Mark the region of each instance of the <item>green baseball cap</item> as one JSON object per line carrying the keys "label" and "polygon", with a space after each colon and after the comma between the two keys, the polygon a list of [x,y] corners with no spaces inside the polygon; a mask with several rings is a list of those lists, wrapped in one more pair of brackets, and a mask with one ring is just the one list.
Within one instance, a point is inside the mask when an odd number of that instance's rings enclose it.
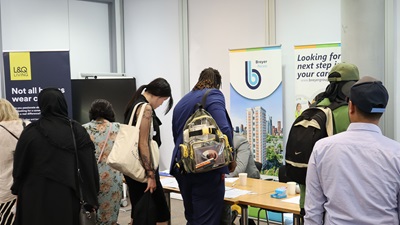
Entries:
{"label": "green baseball cap", "polygon": [[353,64],[342,62],[344,63],[339,63],[334,66],[329,73],[328,77],[328,81],[331,82],[350,81],[358,81],[359,79],[359,71],[357,66]]}

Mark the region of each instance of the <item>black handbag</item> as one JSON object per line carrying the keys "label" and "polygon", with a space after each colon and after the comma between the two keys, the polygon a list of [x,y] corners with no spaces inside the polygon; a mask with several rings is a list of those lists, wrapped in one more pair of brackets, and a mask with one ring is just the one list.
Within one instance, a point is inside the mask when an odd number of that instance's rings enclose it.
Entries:
{"label": "black handbag", "polygon": [[156,216],[157,212],[156,210],[156,206],[154,202],[153,197],[150,191],[148,191],[144,193],[144,194],[140,199],[136,205],[134,211],[134,222],[135,224],[146,225],[156,225]]}
{"label": "black handbag", "polygon": [[71,120],[70,119],[70,124],[71,128],[74,147],[75,151],[75,155],[77,168],[78,188],[79,192],[80,204],[79,221],[79,225],[96,225],[96,219],[97,221],[96,215],[96,211],[95,211],[93,206],[87,203],[86,202],[83,197],[82,186],[81,188],[80,182],[82,178],[81,179],[80,169],[77,150],[75,136]]}
{"label": "black handbag", "polygon": [[96,225],[96,212],[91,208],[93,207],[89,205],[89,210],[88,208],[87,210],[85,206],[88,205],[84,202],[82,203],[81,201],[81,205],[79,217],[79,225]]}

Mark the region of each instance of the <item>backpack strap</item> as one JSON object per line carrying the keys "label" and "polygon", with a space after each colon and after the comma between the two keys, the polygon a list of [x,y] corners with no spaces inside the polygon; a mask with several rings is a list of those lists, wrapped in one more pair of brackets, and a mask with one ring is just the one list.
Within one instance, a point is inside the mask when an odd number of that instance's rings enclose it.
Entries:
{"label": "backpack strap", "polygon": [[3,128],[15,138],[18,140],[19,138],[9,130],[7,128],[0,124],[1,127]]}
{"label": "backpack strap", "polygon": [[195,112],[196,110],[201,108],[204,109],[206,104],[206,101],[208,94],[211,90],[212,89],[208,89],[204,94],[200,103],[199,101],[196,105],[195,103],[194,110]]}
{"label": "backpack strap", "polygon": [[211,128],[211,127],[209,128],[200,130],[192,131],[189,132],[189,137],[201,135],[208,134],[217,134],[217,129],[215,128]]}
{"label": "backpack strap", "polygon": [[325,121],[326,131],[328,136],[332,136],[334,133],[334,127],[333,116],[332,109],[329,107],[317,107],[319,108],[325,113],[326,117],[326,123]]}
{"label": "backpack strap", "polygon": [[338,108],[345,105],[347,105],[349,104],[345,101],[334,101],[326,107],[330,108],[332,111],[333,111]]}
{"label": "backpack strap", "polygon": [[343,106],[347,106],[348,105],[347,101],[339,100],[341,99],[336,99],[332,101],[331,102],[328,98],[328,103],[330,104],[319,105],[316,107],[321,107],[326,108],[331,110],[332,118],[332,126],[334,130],[334,134],[335,134],[337,130],[336,129],[336,123],[334,115],[334,111],[339,108]]}
{"label": "backpack strap", "polygon": [[205,108],[206,102],[207,97],[209,93],[211,90],[212,89],[208,89],[204,94],[202,98],[201,105],[204,109]]}

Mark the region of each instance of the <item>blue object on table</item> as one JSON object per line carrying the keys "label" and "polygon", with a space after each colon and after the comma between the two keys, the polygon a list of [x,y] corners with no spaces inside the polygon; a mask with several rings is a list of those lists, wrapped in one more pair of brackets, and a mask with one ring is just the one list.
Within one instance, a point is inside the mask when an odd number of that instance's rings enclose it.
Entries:
{"label": "blue object on table", "polygon": [[282,198],[286,198],[288,196],[285,194],[279,194],[275,193],[270,195],[272,196],[270,197],[280,199]]}
{"label": "blue object on table", "polygon": [[275,193],[271,194],[271,197],[274,198],[279,198],[277,199],[285,198],[287,197],[286,192],[286,187],[282,187],[275,189]]}

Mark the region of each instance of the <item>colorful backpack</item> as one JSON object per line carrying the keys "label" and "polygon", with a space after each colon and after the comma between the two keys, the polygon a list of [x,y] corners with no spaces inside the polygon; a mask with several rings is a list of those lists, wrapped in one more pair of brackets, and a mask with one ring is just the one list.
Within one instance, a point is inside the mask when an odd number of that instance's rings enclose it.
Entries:
{"label": "colorful backpack", "polygon": [[183,142],[180,146],[181,154],[181,159],[177,162],[177,166],[183,173],[200,173],[205,172],[223,167],[229,164],[233,159],[232,154],[232,150],[227,137],[220,129],[214,119],[204,108],[209,90],[207,90],[202,99],[201,103],[196,104],[197,110],[189,117],[184,126],[183,133]]}

